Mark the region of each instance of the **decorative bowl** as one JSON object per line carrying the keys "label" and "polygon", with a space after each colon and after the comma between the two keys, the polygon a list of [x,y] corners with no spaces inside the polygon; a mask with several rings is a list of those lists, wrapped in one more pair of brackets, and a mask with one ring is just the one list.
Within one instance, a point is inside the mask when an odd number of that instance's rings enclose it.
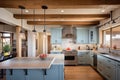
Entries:
{"label": "decorative bowl", "polygon": [[39,57],[41,60],[45,60],[47,58],[47,54],[40,54]]}

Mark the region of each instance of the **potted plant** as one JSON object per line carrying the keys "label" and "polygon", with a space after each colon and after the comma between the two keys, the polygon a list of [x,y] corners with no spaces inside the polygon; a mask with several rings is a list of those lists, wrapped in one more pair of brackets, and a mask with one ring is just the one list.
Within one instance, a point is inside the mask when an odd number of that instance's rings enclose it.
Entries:
{"label": "potted plant", "polygon": [[9,55],[11,48],[12,47],[8,44],[6,44],[3,48],[4,56],[5,56]]}

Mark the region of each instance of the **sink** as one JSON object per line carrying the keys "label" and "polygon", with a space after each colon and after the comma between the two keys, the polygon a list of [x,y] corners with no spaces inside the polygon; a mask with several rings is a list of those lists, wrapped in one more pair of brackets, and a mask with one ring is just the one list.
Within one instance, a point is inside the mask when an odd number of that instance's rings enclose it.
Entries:
{"label": "sink", "polygon": [[89,50],[76,50],[79,52],[89,52]]}

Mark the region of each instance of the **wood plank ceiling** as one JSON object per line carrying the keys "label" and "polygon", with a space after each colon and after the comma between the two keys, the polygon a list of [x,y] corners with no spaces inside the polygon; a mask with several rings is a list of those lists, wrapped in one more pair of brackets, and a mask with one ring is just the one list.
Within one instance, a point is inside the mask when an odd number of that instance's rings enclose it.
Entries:
{"label": "wood plank ceiling", "polygon": [[[79,9],[98,8],[104,5],[120,5],[120,0],[1,0],[0,3],[0,7],[5,8],[18,8],[19,5],[21,5],[25,7],[27,9],[41,9],[42,4],[43,5],[47,5],[49,9]],[[89,14],[46,14],[46,24],[49,25],[88,25],[86,26],[91,25],[98,25],[100,20],[102,20],[110,17],[109,13],[107,14],[91,14],[87,13]],[[43,14],[37,14],[35,15],[35,19],[41,19],[41,21],[34,21],[30,20],[33,19],[34,15],[32,14],[23,14],[22,17],[22,19],[26,19],[28,24],[31,25],[42,25],[44,24],[43,19]],[[15,14],[14,12],[14,17],[17,19],[21,19],[21,16],[19,12],[19,14]],[[63,20],[59,21],[61,20],[59,19],[65,19]],[[55,20],[58,19],[57,21]],[[81,20],[84,19],[83,21]]]}

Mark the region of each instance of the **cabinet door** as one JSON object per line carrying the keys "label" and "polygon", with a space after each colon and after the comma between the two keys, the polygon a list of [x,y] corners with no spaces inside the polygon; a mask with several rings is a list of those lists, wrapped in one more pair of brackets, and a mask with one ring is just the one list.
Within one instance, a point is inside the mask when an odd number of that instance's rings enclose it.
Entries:
{"label": "cabinet door", "polygon": [[30,78],[27,80],[44,80],[43,74],[44,76],[43,70],[39,69],[29,69],[28,72],[28,76],[29,74],[28,78]]}
{"label": "cabinet door", "polygon": [[54,44],[61,44],[62,40],[62,32],[61,28],[51,28],[51,43]]}
{"label": "cabinet door", "polygon": [[58,66],[54,66],[52,65],[50,69],[47,70],[47,73],[46,80],[60,80],[58,79],[59,77],[59,71]]}
{"label": "cabinet door", "polygon": [[117,79],[115,80],[120,80],[120,62],[118,62],[117,65]]}
{"label": "cabinet door", "polygon": [[97,43],[97,29],[95,28],[90,28],[89,31],[89,43]]}
{"label": "cabinet door", "polygon": [[88,29],[84,28],[86,29],[82,28],[79,28],[81,29],[77,28],[77,34],[76,32],[77,36],[77,40],[76,41],[77,43],[86,44],[88,43]]}
{"label": "cabinet door", "polygon": [[88,52],[78,52],[78,64],[89,64],[89,56]]}

